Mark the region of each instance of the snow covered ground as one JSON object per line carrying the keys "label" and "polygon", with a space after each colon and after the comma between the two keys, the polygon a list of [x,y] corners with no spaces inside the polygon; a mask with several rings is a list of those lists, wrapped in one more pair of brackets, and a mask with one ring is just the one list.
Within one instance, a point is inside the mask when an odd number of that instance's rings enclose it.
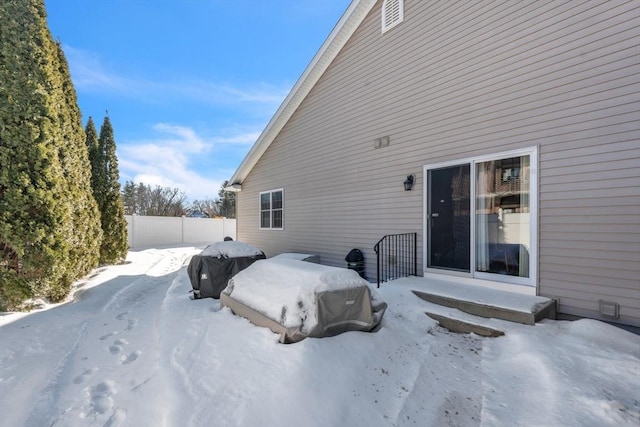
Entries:
{"label": "snow covered ground", "polygon": [[213,299],[190,300],[190,285],[185,266],[203,248],[185,247],[130,251],[127,264],[99,269],[78,286],[74,301],[28,314],[0,313],[0,426],[323,426],[640,426],[640,337],[598,321],[545,321],[535,326],[502,323],[507,335],[496,339],[449,333],[424,314],[430,305],[414,296],[402,282],[384,284],[379,292],[389,305],[380,331],[373,333],[351,332],[330,338],[308,339],[293,345],[278,344],[278,336],[233,314]]}

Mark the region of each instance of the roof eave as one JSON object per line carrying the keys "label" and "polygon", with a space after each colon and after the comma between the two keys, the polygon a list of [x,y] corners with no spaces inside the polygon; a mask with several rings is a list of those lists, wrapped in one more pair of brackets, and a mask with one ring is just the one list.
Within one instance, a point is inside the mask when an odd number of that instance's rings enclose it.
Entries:
{"label": "roof eave", "polygon": [[243,160],[238,168],[229,181],[234,184],[241,184],[302,102],[365,18],[375,4],[377,0],[353,0],[332,31],[267,125]]}
{"label": "roof eave", "polygon": [[224,187],[224,191],[228,192],[232,192],[236,193],[241,191],[242,189],[242,185],[238,183],[234,183],[236,184],[226,185],[228,186]]}

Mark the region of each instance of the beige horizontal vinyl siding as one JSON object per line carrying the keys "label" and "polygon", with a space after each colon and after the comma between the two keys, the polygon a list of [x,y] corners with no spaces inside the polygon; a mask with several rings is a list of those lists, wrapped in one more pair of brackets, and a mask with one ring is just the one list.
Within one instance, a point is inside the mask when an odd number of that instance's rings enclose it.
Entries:
{"label": "beige horizontal vinyl siding", "polygon": [[[375,279],[374,243],[386,233],[418,232],[419,272],[422,268],[423,214],[423,165],[531,147],[539,147],[539,291],[560,298],[561,309],[568,313],[597,317],[599,298],[619,302],[624,323],[640,324],[640,87],[638,80],[639,4],[633,1],[513,2],[454,2],[405,0],[405,21],[381,35],[379,1],[244,181],[239,201],[239,237],[263,248],[270,256],[287,250],[319,254],[324,264],[345,266],[344,257],[353,246],[365,251],[368,278]],[[258,192],[284,187],[284,231],[258,230]],[[417,176],[413,191],[405,192],[401,184],[409,173]],[[374,139],[389,135],[390,146],[374,150]]]}
{"label": "beige horizontal vinyl siding", "polygon": [[596,138],[585,137],[580,145],[576,141],[545,146],[541,151],[540,196],[540,287],[541,293],[559,298],[561,312],[599,318],[597,301],[602,300],[619,303],[622,322],[640,326],[640,139],[636,131],[623,131]]}

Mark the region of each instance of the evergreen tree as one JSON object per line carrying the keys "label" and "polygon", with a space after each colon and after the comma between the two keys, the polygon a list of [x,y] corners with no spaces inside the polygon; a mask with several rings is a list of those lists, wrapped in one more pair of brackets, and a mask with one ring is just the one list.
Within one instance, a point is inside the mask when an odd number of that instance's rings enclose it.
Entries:
{"label": "evergreen tree", "polygon": [[0,309],[20,309],[27,298],[42,297],[58,302],[68,294],[72,281],[94,266],[101,234],[99,230],[97,205],[90,192],[89,164],[76,96],[69,75],[68,66],[60,47],[53,41],[47,25],[43,0],[3,0],[0,4],[0,257]]}
{"label": "evergreen tree", "polygon": [[89,159],[91,166],[91,188],[99,209],[103,203],[101,197],[104,193],[106,189],[106,179],[105,175],[106,167],[104,164],[104,156],[101,155],[98,134],[92,117],[89,118],[85,127],[86,143]]}
{"label": "evergreen tree", "polygon": [[139,214],[138,205],[136,195],[137,185],[132,181],[126,181],[124,187],[122,191],[123,202],[126,215],[130,215]]}
{"label": "evergreen tree", "polygon": [[219,197],[219,206],[218,211],[221,216],[228,218],[235,218],[235,211],[236,207],[235,194],[229,191],[225,191],[225,187],[228,185],[228,181],[224,181],[218,193]]}
{"label": "evergreen tree", "polygon": [[[69,266],[65,283],[69,283],[86,274],[98,264],[102,232],[100,226],[100,214],[91,187],[91,168],[86,145],[86,138],[82,125],[81,113],[78,105],[76,93],[71,78],[67,61],[59,41],[56,48],[59,63],[58,67],[62,83],[63,106],[60,110],[60,125],[62,129],[62,140],[61,159],[66,186],[67,198],[71,212],[70,220],[72,224],[68,230],[67,241],[70,245],[70,253]],[[55,300],[63,299],[71,288],[66,285],[58,294],[48,296]]]}
{"label": "evergreen tree", "polygon": [[98,169],[101,169],[99,173],[105,180],[97,185],[104,185],[100,196],[96,196],[100,208],[103,239],[100,251],[100,263],[111,264],[122,261],[126,256],[128,248],[127,235],[127,225],[124,215],[124,205],[120,191],[118,162],[116,152],[116,145],[112,126],[108,115],[101,126],[99,140]]}

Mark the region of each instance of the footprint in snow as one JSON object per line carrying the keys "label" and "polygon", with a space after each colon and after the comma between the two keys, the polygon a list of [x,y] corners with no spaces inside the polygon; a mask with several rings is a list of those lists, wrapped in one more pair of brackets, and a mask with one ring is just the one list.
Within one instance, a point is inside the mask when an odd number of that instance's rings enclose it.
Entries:
{"label": "footprint in snow", "polygon": [[75,378],[73,381],[74,384],[80,384],[84,382],[92,376],[98,369],[97,367],[93,367],[86,370]]}
{"label": "footprint in snow", "polygon": [[115,385],[113,381],[104,381],[92,387],[85,389],[89,399],[88,402],[87,409],[84,414],[87,417],[96,414],[104,414],[113,409],[113,401],[112,396],[116,394]]}
{"label": "footprint in snow", "polygon": [[137,360],[137,358],[141,355],[142,351],[135,351],[125,357],[121,355],[121,364],[125,365],[133,362]]}
{"label": "footprint in snow", "polygon": [[126,329],[125,327],[125,331],[129,331],[133,330],[133,329],[136,325],[137,324],[137,320],[133,319],[128,319],[128,323]]}
{"label": "footprint in snow", "polygon": [[131,331],[135,327],[137,323],[137,319],[131,319],[126,316],[130,313],[128,312],[124,312],[119,314],[115,317],[115,319],[120,321],[125,320],[127,320],[127,325],[124,331]]}
{"label": "footprint in snow", "polygon": [[113,342],[113,343],[109,348],[109,350],[112,355],[116,355],[122,351],[124,346],[128,344],[127,340],[122,339],[118,339]]}
{"label": "footprint in snow", "polygon": [[116,332],[111,332],[99,337],[100,342],[101,341],[103,341],[112,336],[118,333]]}

